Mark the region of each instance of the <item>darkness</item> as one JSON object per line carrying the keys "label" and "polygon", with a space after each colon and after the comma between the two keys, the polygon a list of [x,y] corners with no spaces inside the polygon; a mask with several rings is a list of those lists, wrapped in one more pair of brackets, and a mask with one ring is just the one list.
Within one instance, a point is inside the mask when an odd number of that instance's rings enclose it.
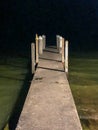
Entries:
{"label": "darkness", "polygon": [[82,0],[81,1],[75,0],[26,0],[22,0],[12,1],[14,0],[6,1],[5,0],[1,2],[0,7],[1,11],[0,12],[1,19],[0,17],[0,37],[1,35],[0,42],[0,52],[1,54],[22,55],[27,55],[30,49],[30,45],[33,40],[34,43],[35,39],[35,34],[38,33],[39,35],[44,34],[47,36],[47,44],[51,44],[55,43],[55,38],[56,34],[59,34],[69,40],[70,44],[70,50],[75,51],[90,51],[88,50],[96,51],[98,48],[98,11],[96,8],[96,2],[94,5],[93,0],[86,0],[88,1]]}

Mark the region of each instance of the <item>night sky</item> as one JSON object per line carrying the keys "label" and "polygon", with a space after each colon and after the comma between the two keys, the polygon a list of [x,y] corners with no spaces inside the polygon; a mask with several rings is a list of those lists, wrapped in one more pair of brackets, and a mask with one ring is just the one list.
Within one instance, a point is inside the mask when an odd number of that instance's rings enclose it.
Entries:
{"label": "night sky", "polygon": [[0,37],[1,35],[0,42],[0,52],[10,53],[15,53],[20,52],[24,53],[25,51],[30,49],[30,43],[35,40],[35,34],[38,33],[39,35],[44,34],[46,34],[47,38],[47,42],[48,44],[52,44],[55,42],[55,38],[56,34],[60,34],[61,35],[70,41],[70,49],[74,51],[96,50],[98,49],[98,1],[96,0],[66,0],[19,0],[15,1],[11,0],[7,1],[4,0],[0,5],[0,10],[1,8],[0,14],[1,18],[0,19]]}

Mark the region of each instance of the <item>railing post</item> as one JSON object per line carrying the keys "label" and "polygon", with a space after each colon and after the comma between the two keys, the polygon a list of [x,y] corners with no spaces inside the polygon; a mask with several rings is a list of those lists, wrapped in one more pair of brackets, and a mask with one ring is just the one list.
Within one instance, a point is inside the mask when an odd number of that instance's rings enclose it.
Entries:
{"label": "railing post", "polygon": [[64,67],[64,38],[62,38],[62,61]]}
{"label": "railing post", "polygon": [[44,35],[42,35],[43,41],[43,49],[45,49],[46,45],[46,36]]}
{"label": "railing post", "polygon": [[38,35],[36,33],[36,63],[38,64],[39,57],[38,52]]}
{"label": "railing post", "polygon": [[39,36],[38,44],[39,46],[39,54],[43,54],[43,40],[41,36]]}
{"label": "railing post", "polygon": [[62,51],[62,37],[60,35],[59,40],[59,52],[61,55]]}
{"label": "railing post", "polygon": [[65,44],[65,71],[67,75],[68,73],[68,41],[66,39]]}
{"label": "railing post", "polygon": [[32,74],[36,73],[35,72],[35,44],[33,43],[31,43],[31,62]]}
{"label": "railing post", "polygon": [[59,51],[59,35],[56,35],[56,40],[57,48]]}

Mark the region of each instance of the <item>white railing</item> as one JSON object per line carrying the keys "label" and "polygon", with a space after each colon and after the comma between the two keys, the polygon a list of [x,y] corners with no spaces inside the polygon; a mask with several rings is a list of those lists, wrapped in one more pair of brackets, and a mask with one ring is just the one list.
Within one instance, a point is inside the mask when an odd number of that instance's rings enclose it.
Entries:
{"label": "white railing", "polygon": [[46,36],[45,35],[39,36],[36,34],[35,43],[31,43],[31,60],[32,64],[31,62],[32,68],[31,66],[32,70],[32,74],[36,73],[35,72],[35,68],[36,64],[38,64],[39,59],[39,55],[43,54],[43,50],[45,49],[46,43]]}
{"label": "white railing", "polygon": [[[35,72],[35,68],[36,64],[38,64],[39,59],[39,55],[42,55],[43,53],[44,48],[45,50],[46,44],[46,36],[45,35],[39,36],[36,34],[36,36],[35,43],[32,43],[31,46],[31,53],[32,67],[32,74],[36,73]],[[56,38],[57,48],[62,57],[62,63],[64,67],[64,71],[65,71],[67,75],[68,73],[68,44],[69,44],[68,40],[66,40],[61,36],[57,35]]]}
{"label": "white railing", "polygon": [[62,56],[62,61],[64,68],[65,71],[68,75],[68,42],[69,44],[68,40],[65,40],[62,36],[58,35],[56,37],[57,48],[59,52]]}

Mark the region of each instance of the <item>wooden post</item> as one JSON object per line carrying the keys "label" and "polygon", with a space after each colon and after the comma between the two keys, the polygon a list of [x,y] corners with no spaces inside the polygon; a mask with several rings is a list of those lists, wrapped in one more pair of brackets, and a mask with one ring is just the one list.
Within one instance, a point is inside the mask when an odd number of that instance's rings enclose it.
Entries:
{"label": "wooden post", "polygon": [[64,67],[64,38],[62,38],[62,61]]}
{"label": "wooden post", "polygon": [[43,41],[43,49],[45,49],[46,45],[46,36],[44,35],[42,35]]}
{"label": "wooden post", "polygon": [[56,39],[57,49],[59,49],[59,35],[56,35]]}
{"label": "wooden post", "polygon": [[59,52],[61,55],[62,51],[62,37],[60,35],[59,40]]}
{"label": "wooden post", "polygon": [[66,39],[65,44],[65,71],[68,75],[68,41]]}
{"label": "wooden post", "polygon": [[39,54],[43,54],[43,40],[41,36],[39,36],[38,44],[39,46]]}
{"label": "wooden post", "polygon": [[32,74],[36,73],[35,72],[35,44],[33,43],[31,43],[31,62],[32,70]]}
{"label": "wooden post", "polygon": [[39,55],[38,54],[38,35],[36,33],[36,63],[38,64]]}

